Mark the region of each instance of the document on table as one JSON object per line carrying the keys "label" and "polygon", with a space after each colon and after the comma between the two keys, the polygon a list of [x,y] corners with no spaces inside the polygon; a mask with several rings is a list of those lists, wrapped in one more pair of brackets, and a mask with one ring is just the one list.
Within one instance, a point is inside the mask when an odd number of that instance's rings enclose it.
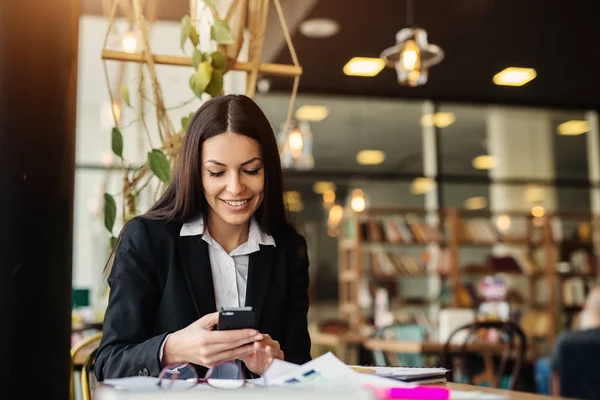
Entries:
{"label": "document on table", "polygon": [[315,386],[340,385],[361,387],[368,386],[380,388],[401,387],[409,387],[413,385],[379,376],[372,374],[366,374],[358,372],[341,361],[329,352],[311,361],[299,366],[275,359],[270,367],[265,373],[266,381],[268,386]]}
{"label": "document on table", "polygon": [[426,383],[442,383],[446,382],[446,375],[449,370],[442,368],[426,368],[404,367],[390,367],[352,366],[350,367],[356,371],[368,374],[374,374],[381,377],[389,378],[405,382]]}

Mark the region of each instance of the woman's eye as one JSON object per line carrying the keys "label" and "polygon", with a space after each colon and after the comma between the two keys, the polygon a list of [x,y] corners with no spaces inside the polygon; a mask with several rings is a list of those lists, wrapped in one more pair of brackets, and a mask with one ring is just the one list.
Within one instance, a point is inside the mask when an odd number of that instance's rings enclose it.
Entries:
{"label": "woman's eye", "polygon": [[225,173],[221,171],[222,172],[214,172],[208,171],[209,176],[212,177],[219,177],[223,175]]}
{"label": "woman's eye", "polygon": [[259,169],[251,170],[245,170],[244,172],[249,175],[258,175],[260,171],[260,167]]}

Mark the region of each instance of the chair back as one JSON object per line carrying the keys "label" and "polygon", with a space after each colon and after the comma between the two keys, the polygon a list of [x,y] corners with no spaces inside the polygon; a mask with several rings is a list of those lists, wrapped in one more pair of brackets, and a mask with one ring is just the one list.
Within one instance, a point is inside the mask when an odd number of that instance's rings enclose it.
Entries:
{"label": "chair back", "polygon": [[90,383],[90,375],[93,375],[93,369],[96,357],[98,350],[97,346],[90,354],[83,365],[81,373],[81,382],[82,400],[92,400],[92,391]]}
{"label": "chair back", "polygon": [[567,398],[598,399],[600,392],[600,370],[597,366],[600,352],[600,328],[592,328],[583,330],[563,332],[560,337],[556,340],[553,357],[553,363],[559,378],[559,382],[560,396]]}
{"label": "chair back", "polygon": [[[478,355],[482,355],[488,358],[484,360],[485,368],[495,370],[491,385],[498,388],[505,377],[508,364],[512,360],[512,371],[510,375],[507,389],[514,390],[519,380],[519,373],[527,353],[527,339],[521,328],[513,322],[491,321],[482,321],[464,325],[452,332],[445,344],[441,356],[441,362],[444,367],[452,370],[454,375],[452,356],[458,357],[461,361],[461,372],[469,384],[474,384],[475,373],[469,360]],[[483,340],[479,334],[493,329],[497,330],[499,337],[499,343]],[[498,353],[502,348],[500,362],[498,368],[494,368],[491,362],[491,354]],[[453,344],[453,338],[462,332],[467,332],[461,345]]]}
{"label": "chair back", "polygon": [[81,381],[82,399],[87,400],[91,399],[91,392],[89,382],[89,374],[93,365],[99,344],[102,337],[102,332],[100,332],[83,339],[78,342],[72,347],[70,352],[71,356],[71,371],[70,394],[70,399],[75,400],[75,386],[74,377],[75,369],[81,369]]}
{"label": "chair back", "polygon": [[[407,341],[424,342],[426,332],[425,328],[417,324],[394,324],[389,326],[378,329],[373,336],[374,338]],[[372,352],[375,364],[383,366],[390,365],[413,367],[424,367],[424,358],[422,354],[402,353],[397,353],[387,354],[382,350],[373,350]]]}

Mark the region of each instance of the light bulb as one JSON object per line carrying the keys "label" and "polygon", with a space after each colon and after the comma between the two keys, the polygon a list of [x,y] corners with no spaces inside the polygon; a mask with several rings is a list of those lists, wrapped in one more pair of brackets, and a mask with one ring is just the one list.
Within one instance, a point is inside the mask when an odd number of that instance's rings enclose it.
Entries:
{"label": "light bulb", "polygon": [[359,189],[357,189],[352,192],[352,196],[350,205],[352,210],[356,212],[361,212],[365,210],[366,206],[366,202],[363,191]]}
{"label": "light bulb", "polygon": [[334,191],[332,190],[327,190],[323,195],[323,202],[327,205],[332,205],[335,201],[336,196]]}
{"label": "light bulb", "polygon": [[136,51],[137,47],[137,40],[135,36],[132,32],[128,32],[124,37],[122,41],[122,46],[124,51],[128,53],[133,53]]}
{"label": "light bulb", "polygon": [[303,148],[304,143],[303,142],[303,137],[302,133],[298,130],[294,129],[296,130],[291,131],[288,138],[289,146],[290,150],[294,156],[294,157],[298,157],[301,153]]}
{"label": "light bulb", "polygon": [[501,214],[503,215],[498,216],[496,223],[499,230],[503,232],[505,232],[509,230],[511,223],[511,217],[505,214]]}
{"label": "light bulb", "polygon": [[328,222],[330,227],[331,226],[337,226],[340,222],[343,216],[343,210],[342,206],[338,205],[334,205],[329,211]]}
{"label": "light bulb", "polygon": [[413,40],[408,40],[405,44],[404,50],[402,52],[400,56],[400,60],[404,69],[408,71],[414,70],[418,68],[419,60],[419,48]]}
{"label": "light bulb", "polygon": [[539,218],[543,217],[545,213],[545,210],[543,206],[540,205],[536,205],[532,207],[531,212],[532,216]]}

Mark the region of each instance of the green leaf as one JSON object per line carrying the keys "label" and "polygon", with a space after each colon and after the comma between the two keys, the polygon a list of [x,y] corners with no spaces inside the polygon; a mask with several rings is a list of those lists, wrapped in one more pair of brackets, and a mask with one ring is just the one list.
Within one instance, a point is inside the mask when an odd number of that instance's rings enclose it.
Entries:
{"label": "green leaf", "polygon": [[193,112],[188,115],[189,116],[183,117],[181,120],[182,128],[186,133],[194,114]]}
{"label": "green leaf", "polygon": [[116,217],[116,204],[114,199],[109,193],[104,193],[104,221],[106,229],[112,234],[113,229]]}
{"label": "green leaf", "polygon": [[213,68],[209,62],[203,60],[199,65],[196,72],[190,78],[189,84],[191,89],[197,97],[201,97],[202,93],[204,93],[206,88],[210,82],[212,77]]}
{"label": "green leaf", "polygon": [[184,50],[184,46],[187,40],[190,36],[192,27],[191,23],[191,19],[189,15],[187,15],[182,18],[181,22],[182,26],[181,27],[180,44],[182,51]]}
{"label": "green leaf", "polygon": [[209,84],[205,90],[212,98],[218,96],[222,93],[223,87],[223,70],[215,69],[212,74],[212,78]]}
{"label": "green leaf", "polygon": [[130,108],[131,108],[130,98],[130,94],[129,90],[126,86],[122,84],[120,87],[121,91],[121,95],[126,105]]}
{"label": "green leaf", "polygon": [[215,14],[217,13],[216,8],[214,1],[215,0],[203,0],[205,4],[211,11],[211,13]]}
{"label": "green leaf", "polygon": [[111,136],[112,136],[111,140],[111,144],[112,150],[116,155],[122,158],[123,158],[123,138],[121,133],[119,129],[115,127],[112,130]]}
{"label": "green leaf", "polygon": [[227,66],[227,59],[225,55],[219,51],[216,51],[211,54],[212,58],[212,60],[211,64],[214,68],[218,70],[225,71],[225,70]]}
{"label": "green leaf", "polygon": [[170,182],[170,165],[166,157],[162,151],[158,149],[154,149],[150,152],[148,152],[148,160],[150,167],[151,171],[162,181],[166,183]]}
{"label": "green leaf", "polygon": [[215,41],[219,44],[230,44],[234,43],[230,29],[226,21],[220,20],[215,20],[211,28],[211,39]]}
{"label": "green leaf", "polygon": [[195,27],[193,26],[191,26],[190,30],[189,37],[191,41],[195,48],[199,43],[199,35]]}
{"label": "green leaf", "polygon": [[117,238],[113,236],[111,236],[110,241],[111,250],[112,249],[114,249],[116,245],[117,241]]}
{"label": "green leaf", "polygon": [[196,71],[199,65],[203,60],[203,53],[198,50],[199,49],[194,49],[193,58],[193,66]]}

